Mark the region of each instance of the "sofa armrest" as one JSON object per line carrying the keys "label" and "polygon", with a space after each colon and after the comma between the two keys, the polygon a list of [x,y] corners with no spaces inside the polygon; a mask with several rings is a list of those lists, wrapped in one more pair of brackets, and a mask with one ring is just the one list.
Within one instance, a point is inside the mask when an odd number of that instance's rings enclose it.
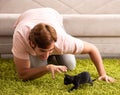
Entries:
{"label": "sofa armrest", "polygon": [[13,30],[14,32],[13,27],[13,26],[16,20],[19,16],[21,14],[0,14],[0,36],[8,36],[13,35]]}

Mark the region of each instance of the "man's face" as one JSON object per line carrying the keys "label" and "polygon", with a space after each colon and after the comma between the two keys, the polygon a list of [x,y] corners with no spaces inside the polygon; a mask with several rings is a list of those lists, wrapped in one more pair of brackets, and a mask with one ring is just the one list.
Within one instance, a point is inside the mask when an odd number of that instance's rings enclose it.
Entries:
{"label": "man's face", "polygon": [[49,56],[49,54],[53,52],[54,46],[54,42],[46,49],[45,49],[37,47],[34,49],[38,57],[42,60],[47,60]]}

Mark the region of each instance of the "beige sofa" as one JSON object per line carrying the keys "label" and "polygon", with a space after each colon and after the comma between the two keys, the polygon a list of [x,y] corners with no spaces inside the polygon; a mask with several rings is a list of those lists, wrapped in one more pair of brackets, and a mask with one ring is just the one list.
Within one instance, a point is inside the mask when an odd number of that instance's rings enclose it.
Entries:
{"label": "beige sofa", "polygon": [[[96,45],[100,51],[103,57],[119,57],[120,53],[120,15],[114,15],[116,14],[110,15],[90,15],[84,14],[86,15],[74,14],[68,14],[70,15],[65,14],[63,15],[64,21],[64,26],[67,32],[73,36],[75,36],[76,37],[92,43]],[[2,13],[4,14],[0,14],[0,57],[5,58],[13,57],[12,56],[11,50],[12,46],[12,36],[14,31],[13,29],[13,25],[15,21],[18,17],[21,14],[8,14]],[[81,55],[80,57],[82,57]]]}

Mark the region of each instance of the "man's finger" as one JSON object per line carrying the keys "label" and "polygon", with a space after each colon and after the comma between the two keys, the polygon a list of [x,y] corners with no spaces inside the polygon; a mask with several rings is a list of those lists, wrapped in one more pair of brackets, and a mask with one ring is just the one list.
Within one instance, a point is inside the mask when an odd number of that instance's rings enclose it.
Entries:
{"label": "man's finger", "polygon": [[51,73],[52,73],[52,78],[54,79],[55,78],[54,71],[53,69]]}
{"label": "man's finger", "polygon": [[109,82],[109,78],[105,78],[105,80],[108,84]]}
{"label": "man's finger", "polygon": [[62,71],[59,67],[56,71],[60,73],[63,73],[60,71]]}
{"label": "man's finger", "polygon": [[98,80],[102,80],[102,77],[99,77]]}
{"label": "man's finger", "polygon": [[65,72],[67,72],[67,67],[66,66],[62,66],[60,69],[59,67],[60,71]]}

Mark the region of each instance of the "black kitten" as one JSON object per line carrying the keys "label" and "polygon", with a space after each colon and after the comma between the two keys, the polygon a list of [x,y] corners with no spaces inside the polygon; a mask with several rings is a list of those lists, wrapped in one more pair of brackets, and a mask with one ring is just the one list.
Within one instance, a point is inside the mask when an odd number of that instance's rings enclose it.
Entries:
{"label": "black kitten", "polygon": [[72,91],[74,89],[78,89],[78,88],[80,84],[91,83],[89,84],[93,85],[93,81],[97,80],[96,79],[92,80],[90,75],[89,72],[88,72],[84,71],[86,72],[81,72],[80,74],[73,76],[72,76],[65,74],[64,83],[66,85],[71,84],[75,85],[69,90]]}

